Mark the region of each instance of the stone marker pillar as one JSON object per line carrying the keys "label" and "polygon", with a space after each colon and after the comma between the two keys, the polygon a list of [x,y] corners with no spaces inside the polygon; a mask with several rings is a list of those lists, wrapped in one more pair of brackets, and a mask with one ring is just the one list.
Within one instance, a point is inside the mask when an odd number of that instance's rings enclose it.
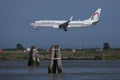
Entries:
{"label": "stone marker pillar", "polygon": [[53,45],[51,48],[50,62],[50,63],[48,67],[48,73],[56,74],[56,69],[58,72],[58,74],[62,73],[62,69],[61,58],[61,54],[60,49],[58,45]]}

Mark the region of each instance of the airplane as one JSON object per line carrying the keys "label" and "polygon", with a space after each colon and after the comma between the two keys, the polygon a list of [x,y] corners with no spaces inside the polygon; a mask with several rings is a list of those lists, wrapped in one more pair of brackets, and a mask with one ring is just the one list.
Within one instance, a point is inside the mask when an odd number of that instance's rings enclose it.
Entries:
{"label": "airplane", "polygon": [[101,8],[98,8],[91,16],[91,17],[85,20],[81,20],[83,21],[78,20],[76,21],[72,20],[73,18],[73,16],[71,16],[69,20],[39,20],[32,23],[30,25],[37,29],[39,28],[43,28],[41,27],[45,28],[50,27],[58,29],[64,29],[62,30],[67,31],[68,28],[74,28],[89,27],[95,25],[99,22],[100,12],[101,14]]}

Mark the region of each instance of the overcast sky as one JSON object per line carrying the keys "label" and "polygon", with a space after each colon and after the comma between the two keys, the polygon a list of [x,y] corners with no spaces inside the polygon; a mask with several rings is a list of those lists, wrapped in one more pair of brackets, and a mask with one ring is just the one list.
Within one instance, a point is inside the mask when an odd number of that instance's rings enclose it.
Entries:
{"label": "overcast sky", "polygon": [[[0,0],[0,48],[15,48],[17,43],[21,43],[26,48],[31,46],[34,45],[40,48],[50,48],[51,45],[55,44],[59,44],[61,48],[101,48],[103,47],[103,43],[107,42],[109,43],[111,47],[120,47],[120,0]],[[94,11],[98,8],[102,8],[102,12],[100,18],[100,23],[92,27],[88,28],[83,28],[69,29],[68,29],[67,33],[62,30],[58,30],[50,28],[41,28],[37,31],[31,26],[30,25],[31,22],[38,20],[44,19],[67,20],[72,16],[73,16],[73,20],[83,20],[89,18]]]}

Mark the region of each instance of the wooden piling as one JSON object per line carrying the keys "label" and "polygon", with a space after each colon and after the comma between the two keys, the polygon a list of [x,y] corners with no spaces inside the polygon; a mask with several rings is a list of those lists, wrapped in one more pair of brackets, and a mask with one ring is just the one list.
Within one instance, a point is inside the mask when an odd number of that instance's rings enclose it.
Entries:
{"label": "wooden piling", "polygon": [[32,46],[29,54],[28,66],[39,66],[40,62],[38,52],[37,48],[34,46]]}
{"label": "wooden piling", "polygon": [[51,54],[50,59],[50,63],[48,67],[48,73],[56,74],[56,69],[58,72],[58,74],[62,73],[62,67],[61,60],[61,56],[60,49],[58,45],[53,45],[51,48]]}

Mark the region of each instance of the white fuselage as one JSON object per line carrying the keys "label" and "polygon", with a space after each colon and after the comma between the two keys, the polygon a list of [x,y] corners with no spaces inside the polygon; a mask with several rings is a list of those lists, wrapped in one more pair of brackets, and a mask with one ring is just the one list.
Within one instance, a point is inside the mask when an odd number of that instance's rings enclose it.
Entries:
{"label": "white fuselage", "polygon": [[[59,25],[66,22],[67,21],[61,20],[41,20],[37,21],[33,22],[35,23],[31,23],[32,26],[37,27],[53,27],[55,25]],[[92,25],[92,21],[88,20],[83,20],[85,21],[70,21],[68,27],[66,28],[71,28],[84,27],[91,26]]]}

